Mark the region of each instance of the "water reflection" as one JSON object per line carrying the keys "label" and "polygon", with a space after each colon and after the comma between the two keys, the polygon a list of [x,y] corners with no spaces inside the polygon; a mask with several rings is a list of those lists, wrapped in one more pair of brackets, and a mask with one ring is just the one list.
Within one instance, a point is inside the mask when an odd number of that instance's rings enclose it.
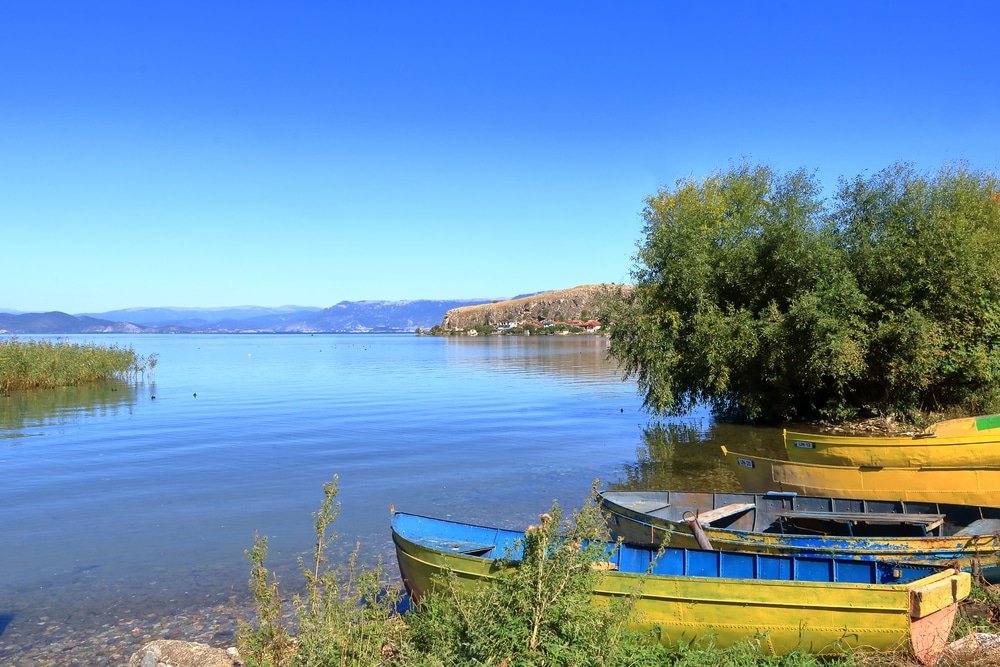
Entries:
{"label": "water reflection", "polygon": [[608,341],[603,336],[526,336],[448,337],[445,341],[448,361],[456,365],[467,367],[471,370],[509,372],[539,376],[556,376],[584,382],[603,381],[621,378],[617,363],[608,357]]}
{"label": "water reflection", "polygon": [[623,466],[619,480],[610,485],[611,489],[622,490],[670,489],[693,491],[742,491],[741,487],[721,453],[720,444],[741,452],[779,458],[784,454],[780,429],[717,422],[706,416],[682,421],[655,423],[643,429],[641,443],[636,452],[636,461]]}
{"label": "water reflection", "polygon": [[77,386],[12,392],[8,395],[0,396],[0,438],[18,438],[42,434],[31,431],[43,427],[73,423],[84,417],[90,418],[98,416],[116,415],[123,411],[131,412],[137,400],[137,393],[142,383],[114,382]]}

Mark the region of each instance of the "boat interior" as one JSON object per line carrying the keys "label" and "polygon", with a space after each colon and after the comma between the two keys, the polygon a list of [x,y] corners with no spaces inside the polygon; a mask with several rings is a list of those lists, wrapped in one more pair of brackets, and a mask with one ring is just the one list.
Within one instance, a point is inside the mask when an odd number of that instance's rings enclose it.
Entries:
{"label": "boat interior", "polygon": [[[819,556],[796,556],[714,551],[669,547],[661,550],[603,544],[609,561],[608,570],[634,574],[649,573],[653,575],[796,581],[878,584],[908,583],[936,571],[928,566],[895,564],[877,561]],[[458,523],[440,519],[397,513],[393,518],[393,533],[406,540],[435,551],[487,559],[505,558],[516,561],[522,557],[522,532]]]}
{"label": "boat interior", "polygon": [[775,493],[757,494],[660,491],[656,492],[604,492],[604,499],[639,514],[645,514],[671,522],[689,522],[694,518],[701,526],[763,533],[877,537],[967,536],[1000,534],[1000,507],[975,507],[922,502],[886,501],[803,496],[792,493]]}

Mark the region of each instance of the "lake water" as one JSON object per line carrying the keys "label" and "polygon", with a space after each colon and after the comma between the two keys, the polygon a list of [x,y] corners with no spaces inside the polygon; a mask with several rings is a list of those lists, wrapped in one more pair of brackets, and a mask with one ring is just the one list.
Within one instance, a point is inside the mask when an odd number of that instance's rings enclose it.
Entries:
{"label": "lake water", "polygon": [[716,424],[706,411],[655,423],[644,413],[634,383],[622,381],[601,337],[533,337],[436,338],[407,335],[111,335],[60,337],[70,341],[131,346],[140,354],[157,354],[156,372],[136,383],[17,394],[0,398],[0,535],[4,536],[0,557],[0,659],[16,656],[23,646],[43,644],[54,623],[64,633],[95,631],[121,621],[124,610],[152,621],[245,595],[248,565],[243,554],[256,532],[270,537],[269,565],[293,583],[297,558],[309,552],[313,539],[311,514],[322,500],[322,484],[339,474],[342,511],[333,528],[339,536],[332,557],[343,557],[359,540],[363,560],[383,556],[395,575],[388,525],[389,508],[512,527],[526,527],[556,499],[566,508],[583,503],[595,478],[610,487],[737,490],[736,480],[725,467],[718,445],[771,454],[780,453],[780,431]]}

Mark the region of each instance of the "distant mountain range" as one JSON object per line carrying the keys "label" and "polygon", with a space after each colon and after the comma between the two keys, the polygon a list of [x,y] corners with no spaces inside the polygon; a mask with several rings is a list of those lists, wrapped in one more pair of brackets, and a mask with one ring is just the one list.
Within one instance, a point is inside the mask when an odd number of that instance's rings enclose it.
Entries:
{"label": "distant mountain range", "polygon": [[258,318],[292,316],[318,312],[322,310],[318,307],[296,306],[290,305],[270,308],[255,306],[246,306],[222,308],[133,308],[94,313],[80,313],[79,316],[86,316],[119,322],[129,322],[143,326],[177,326],[195,328],[211,327],[227,322],[236,322]]}
{"label": "distant mountain range", "polygon": [[361,301],[343,301],[328,308],[289,306],[271,308],[252,306],[225,308],[139,308],[73,315],[60,312],[36,313],[0,313],[0,333],[14,334],[127,333],[321,333],[410,332],[439,325],[448,311],[462,306],[489,303],[492,299],[466,299],[462,300]]}

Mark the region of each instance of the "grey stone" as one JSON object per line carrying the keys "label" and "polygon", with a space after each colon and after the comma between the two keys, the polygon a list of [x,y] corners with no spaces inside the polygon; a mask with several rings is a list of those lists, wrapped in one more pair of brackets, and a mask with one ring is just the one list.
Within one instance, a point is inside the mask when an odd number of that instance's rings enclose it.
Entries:
{"label": "grey stone", "polygon": [[1000,652],[1000,635],[980,632],[970,634],[955,641],[948,645],[944,653],[944,657],[953,661],[957,660],[963,662],[973,657],[982,658],[986,655],[997,656]]}
{"label": "grey stone", "polygon": [[128,663],[129,667],[242,667],[238,651],[234,648],[226,649],[216,648],[200,643],[160,639],[148,643],[132,655]]}

